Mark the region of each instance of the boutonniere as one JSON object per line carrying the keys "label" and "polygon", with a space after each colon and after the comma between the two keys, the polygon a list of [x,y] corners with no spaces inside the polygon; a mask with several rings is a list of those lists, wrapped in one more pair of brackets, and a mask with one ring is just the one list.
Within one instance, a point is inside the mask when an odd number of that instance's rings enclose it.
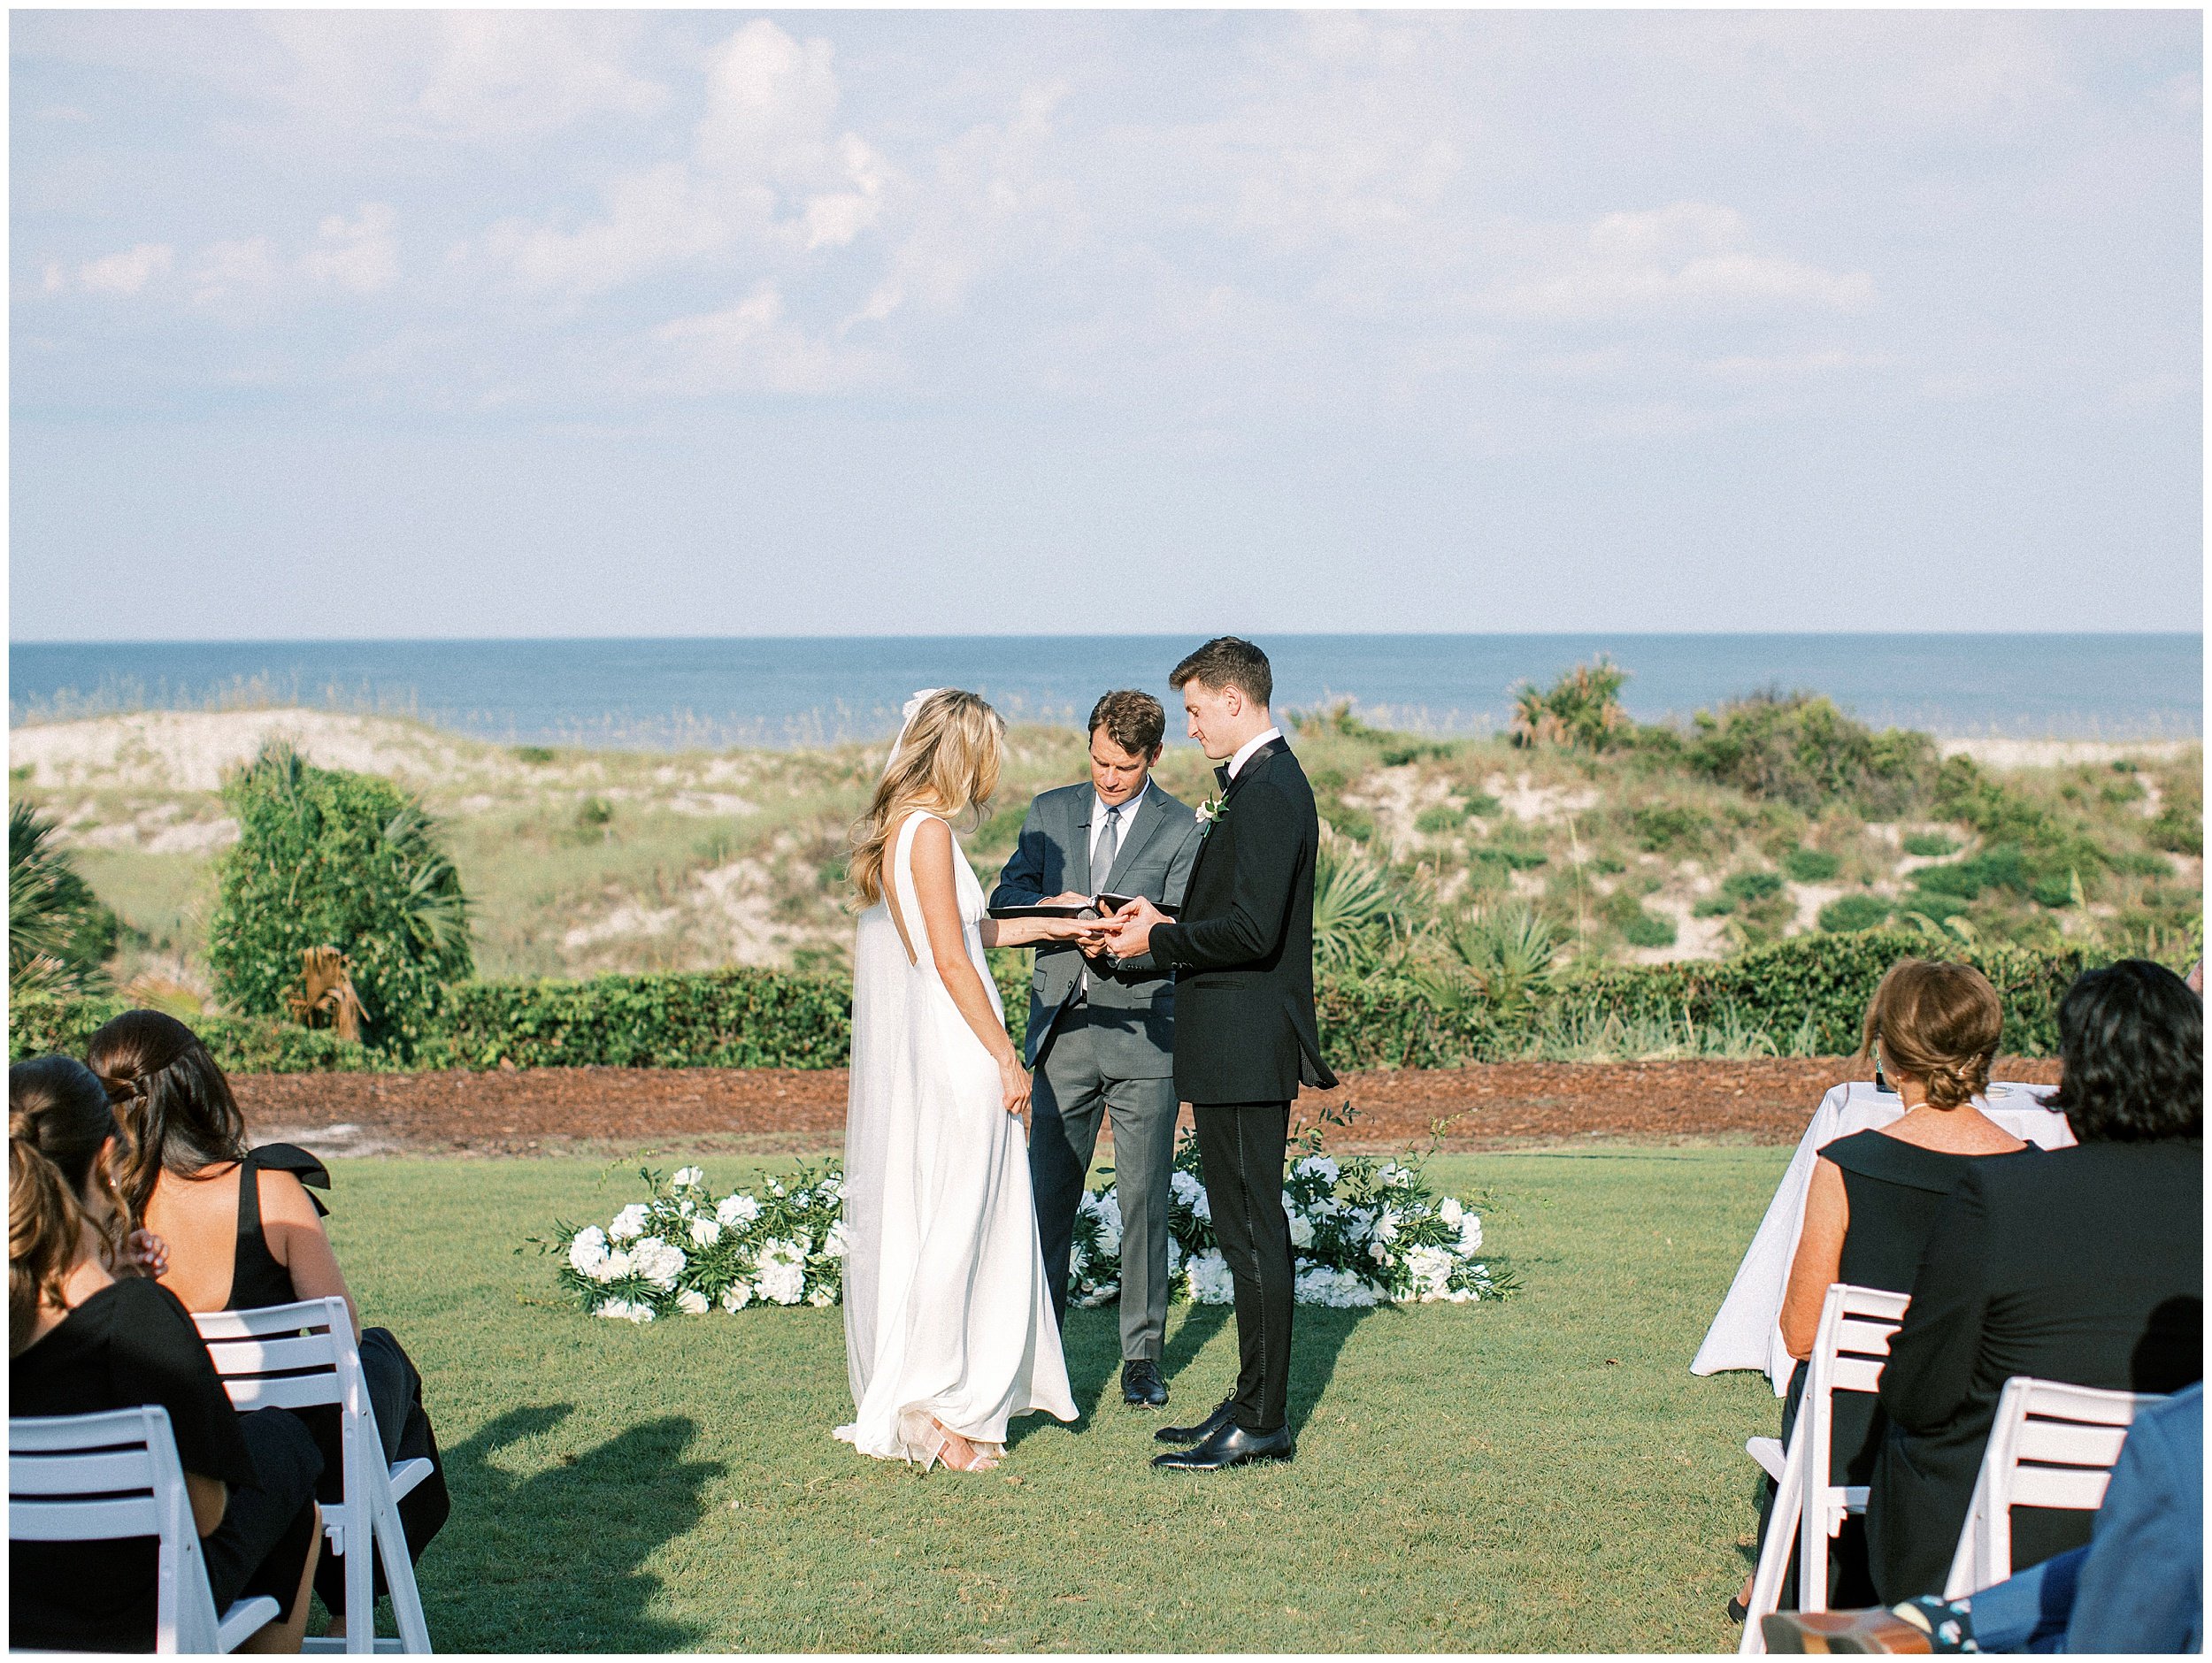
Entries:
{"label": "boutonniere", "polygon": [[1206,800],[1200,804],[1196,811],[1196,816],[1202,826],[1210,828],[1225,816],[1226,809],[1225,795],[1216,795]]}

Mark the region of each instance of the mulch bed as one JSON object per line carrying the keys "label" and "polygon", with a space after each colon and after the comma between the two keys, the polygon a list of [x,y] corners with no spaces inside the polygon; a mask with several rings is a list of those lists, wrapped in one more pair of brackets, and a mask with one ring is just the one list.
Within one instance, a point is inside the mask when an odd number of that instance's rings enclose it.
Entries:
{"label": "mulch bed", "polygon": [[[634,1069],[584,1068],[404,1075],[329,1074],[237,1077],[232,1081],[256,1140],[297,1140],[328,1153],[426,1153],[519,1154],[634,1149],[681,1138],[688,1147],[739,1148],[760,1153],[828,1152],[841,1144],[847,1091],[845,1070]],[[1602,1138],[1648,1143],[1695,1139],[1794,1144],[1824,1092],[1840,1079],[1870,1077],[1857,1059],[1765,1059],[1609,1063],[1502,1063],[1452,1069],[1353,1072],[1333,1092],[1304,1093],[1301,1115],[1348,1100],[1358,1113],[1351,1128],[1331,1134],[1331,1145],[1348,1149],[1427,1146],[1433,1133],[1446,1150],[1474,1150]],[[1997,1078],[2055,1084],[2055,1060],[2000,1059]]]}

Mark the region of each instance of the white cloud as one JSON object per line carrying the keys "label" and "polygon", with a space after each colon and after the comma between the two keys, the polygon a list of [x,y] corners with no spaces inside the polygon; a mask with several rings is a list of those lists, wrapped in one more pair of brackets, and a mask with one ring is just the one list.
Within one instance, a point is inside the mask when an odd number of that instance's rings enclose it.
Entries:
{"label": "white cloud", "polygon": [[283,280],[283,263],[273,241],[265,237],[217,241],[200,251],[192,274],[195,302],[204,303],[246,295],[258,295],[271,291]]}
{"label": "white cloud", "polygon": [[350,223],[338,214],[324,218],[319,227],[319,244],[302,256],[298,269],[311,281],[332,284],[364,295],[387,290],[396,280],[399,270],[396,244],[393,234],[397,215],[388,203],[364,203],[357,218]]}
{"label": "white cloud", "polygon": [[[76,276],[79,286],[89,292],[124,296],[136,295],[155,279],[166,273],[173,264],[173,247],[165,243],[140,243],[130,249],[89,261],[79,266]],[[53,287],[53,268],[49,267],[48,287]]]}
{"label": "white cloud", "polygon": [[1864,272],[1835,273],[1803,261],[1755,249],[1742,216],[1734,210],[1709,203],[1682,201],[1656,211],[1607,213],[1573,239],[1548,239],[1557,245],[1521,275],[1493,288],[1480,302],[1486,310],[1531,321],[1555,323],[1703,314],[1756,308],[1806,308],[1855,311],[1872,303],[1873,280]]}
{"label": "white cloud", "polygon": [[1742,382],[1764,382],[1817,377],[1845,371],[1888,367],[1897,361],[1888,353],[1856,353],[1834,347],[1798,353],[1772,355],[1733,355],[1701,362],[1696,367],[1701,373],[1720,379]]}
{"label": "white cloud", "polygon": [[783,297],[774,283],[764,281],[735,305],[717,311],[678,318],[653,329],[650,336],[659,349],[656,368],[639,379],[635,391],[693,396],[743,392],[821,395],[879,378],[888,366],[880,355],[814,340],[785,318]]}

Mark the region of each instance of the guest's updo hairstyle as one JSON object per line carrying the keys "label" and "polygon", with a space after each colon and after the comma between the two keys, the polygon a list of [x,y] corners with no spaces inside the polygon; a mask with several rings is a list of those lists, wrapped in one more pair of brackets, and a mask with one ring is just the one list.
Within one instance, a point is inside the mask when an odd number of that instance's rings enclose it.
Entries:
{"label": "guest's updo hairstyle", "polygon": [[2173,971],[2149,961],[2128,960],[2085,973],[2073,983],[2061,1005],[2059,1017],[2062,1084],[2044,1103],[2064,1113],[2080,1143],[2202,1139],[2203,1016],[2201,1001]]}
{"label": "guest's updo hairstyle", "polygon": [[131,1148],[119,1176],[121,1192],[131,1215],[142,1217],[162,1171],[190,1178],[210,1165],[242,1159],[248,1153],[243,1119],[226,1077],[201,1040],[186,1024],[161,1012],[139,1008],[119,1015],[93,1033],[87,1060],[114,1100]]}
{"label": "guest's updo hairstyle", "polygon": [[[63,1283],[81,1256],[87,1213],[81,1200],[91,1183],[113,1184],[101,1157],[109,1139],[120,1135],[105,1089],[88,1068],[71,1057],[51,1056],[12,1064],[10,1070],[10,1355],[18,1355],[29,1345],[41,1303],[59,1305]],[[123,1221],[111,1219],[108,1233],[119,1237]]]}
{"label": "guest's updo hairstyle", "polygon": [[1871,1054],[1878,1046],[1887,1069],[1924,1082],[1928,1104],[1942,1110],[1962,1107],[1985,1091],[2002,1027],[2002,1006],[1993,986],[1979,971],[1965,964],[1908,958],[1894,965],[1881,982],[1865,1013],[1862,1054]]}
{"label": "guest's updo hairstyle", "polygon": [[882,898],[882,870],[887,843],[910,810],[925,809],[950,817],[981,807],[995,792],[1002,763],[1004,721],[979,695],[959,690],[939,690],[923,701],[898,741],[865,813],[851,825],[849,876],[860,905],[872,906]]}

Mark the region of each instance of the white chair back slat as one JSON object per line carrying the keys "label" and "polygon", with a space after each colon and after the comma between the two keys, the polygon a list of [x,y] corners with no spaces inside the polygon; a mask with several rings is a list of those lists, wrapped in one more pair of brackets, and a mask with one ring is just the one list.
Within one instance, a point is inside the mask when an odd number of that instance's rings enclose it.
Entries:
{"label": "white chair back slat", "polygon": [[96,1452],[80,1454],[12,1456],[9,1467],[10,1497],[56,1495],[85,1496],[140,1491],[150,1492],[152,1481],[150,1462],[142,1450],[134,1452]]}
{"label": "white chair back slat", "polygon": [[43,1542],[97,1541],[160,1535],[159,1508],[151,1495],[87,1500],[28,1499],[12,1494],[9,1505],[11,1539]]}
{"label": "white chair back slat", "polygon": [[[157,1539],[155,1597],[155,1651],[160,1653],[215,1653],[230,1649],[263,1627],[275,1613],[274,1601],[240,1602],[219,1623],[167,1411],[157,1404],[79,1416],[11,1419],[9,1533],[12,1541],[98,1541],[150,1535]],[[62,1499],[66,1477],[82,1486],[76,1496]],[[104,1493],[127,1485],[146,1492],[130,1497]]]}
{"label": "white chair back slat", "polygon": [[[396,1650],[426,1655],[432,1648],[396,1507],[392,1468],[387,1464],[361,1369],[349,1313],[343,1300],[333,1298],[247,1311],[196,1314],[195,1319],[234,1404],[240,1408],[271,1406],[304,1408],[333,1404],[340,1409],[343,1501],[322,1506],[331,1552],[344,1554],[348,1628],[342,1649],[349,1654],[396,1649],[375,1636],[374,1565],[382,1563],[400,1635]],[[313,1651],[339,1651],[337,1642],[309,1643]]]}
{"label": "white chair back slat", "polygon": [[1806,1383],[1757,1567],[1740,1653],[1753,1656],[1766,1652],[1762,1619],[1775,1611],[1794,1544],[1799,1564],[1799,1609],[1826,1610],[1828,1544],[1850,1513],[1864,1513],[1866,1488],[1832,1484],[1832,1398],[1835,1391],[1877,1392],[1890,1340],[1910,1303],[1908,1295],[1837,1283],[1828,1289],[1807,1370]]}
{"label": "white chair back slat", "polygon": [[2090,1512],[2101,1507],[2112,1465],[2117,1460],[2127,1429],[2141,1408],[2162,1399],[2154,1396],[2016,1376],[2007,1381],[1999,1400],[1967,1516],[1943,1590],[1946,1599],[1959,1599],[2011,1577],[2010,1512],[2017,1505]]}

